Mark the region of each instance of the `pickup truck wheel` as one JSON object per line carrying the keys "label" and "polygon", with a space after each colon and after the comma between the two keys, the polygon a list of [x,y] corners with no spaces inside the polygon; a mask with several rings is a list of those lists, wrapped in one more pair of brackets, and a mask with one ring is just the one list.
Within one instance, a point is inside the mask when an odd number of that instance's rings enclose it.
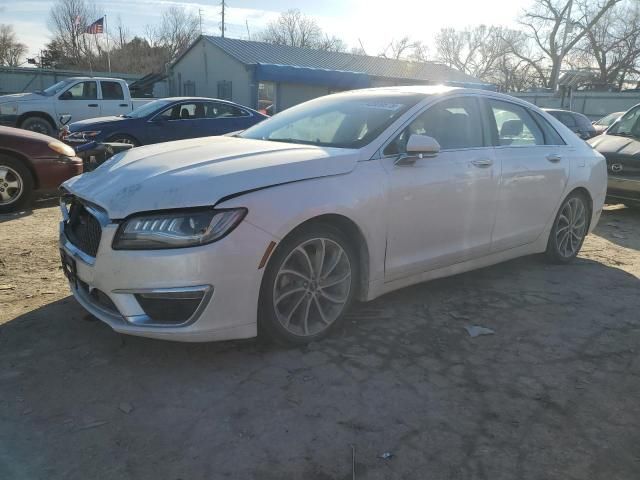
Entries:
{"label": "pickup truck wheel", "polygon": [[129,144],[133,146],[134,147],[140,146],[140,142],[139,142],[135,139],[134,138],[127,135],[115,135],[113,136],[108,138],[107,143],[118,143]]}
{"label": "pickup truck wheel", "polygon": [[32,197],[34,186],[33,178],[27,167],[20,161],[12,157],[0,154],[0,213],[9,213],[20,209],[30,203]]}
{"label": "pickup truck wheel", "polygon": [[33,131],[39,133],[50,136],[54,136],[54,126],[46,119],[42,117],[33,116],[25,119],[20,125],[22,129]]}

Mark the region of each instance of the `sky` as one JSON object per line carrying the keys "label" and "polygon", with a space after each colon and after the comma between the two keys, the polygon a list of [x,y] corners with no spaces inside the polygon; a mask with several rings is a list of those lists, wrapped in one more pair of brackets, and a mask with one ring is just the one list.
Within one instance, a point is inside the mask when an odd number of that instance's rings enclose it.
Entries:
{"label": "sky", "polygon": [[[531,0],[396,0],[383,2],[375,0],[228,0],[226,12],[227,36],[237,38],[246,38],[257,33],[282,12],[295,7],[305,14],[314,18],[325,32],[343,39],[351,47],[358,47],[362,43],[367,54],[376,55],[382,52],[392,39],[399,39],[406,35],[430,45],[436,32],[443,27],[461,28],[482,24],[514,26],[516,18]],[[182,6],[196,13],[202,12],[203,34],[219,35],[220,11],[220,0],[96,0],[95,4],[100,12],[107,14],[108,24],[115,26],[119,18],[132,34],[143,34],[146,25],[159,22],[163,9],[176,5]],[[28,46],[30,56],[36,55],[51,37],[48,27],[49,11],[55,2],[51,0],[0,0],[0,24],[13,24],[19,40]]]}

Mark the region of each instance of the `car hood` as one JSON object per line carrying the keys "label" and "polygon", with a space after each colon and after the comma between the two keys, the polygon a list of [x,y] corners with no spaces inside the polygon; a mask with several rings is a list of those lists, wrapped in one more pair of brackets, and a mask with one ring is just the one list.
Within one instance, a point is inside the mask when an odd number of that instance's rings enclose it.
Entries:
{"label": "car hood", "polygon": [[74,122],[69,125],[70,130],[71,132],[87,130],[89,128],[93,128],[110,124],[130,119],[124,117],[114,116],[108,116],[104,117],[100,117],[87,119]]}
{"label": "car hood", "polygon": [[600,153],[606,156],[610,155],[620,157],[620,156],[629,157],[640,157],[640,141],[634,138],[603,134],[588,141],[588,143]]}
{"label": "car hood", "polygon": [[19,93],[17,94],[12,94],[4,95],[0,96],[0,103],[4,103],[8,102],[17,101],[41,100],[47,97],[33,93]]}
{"label": "car hood", "polygon": [[137,212],[212,205],[231,195],[275,185],[307,179],[348,173],[354,169],[359,155],[358,150],[339,149],[227,137],[208,137],[158,144],[137,148],[115,156],[93,171],[73,178],[64,183],[63,187],[71,193],[105,209],[111,219],[121,219]]}

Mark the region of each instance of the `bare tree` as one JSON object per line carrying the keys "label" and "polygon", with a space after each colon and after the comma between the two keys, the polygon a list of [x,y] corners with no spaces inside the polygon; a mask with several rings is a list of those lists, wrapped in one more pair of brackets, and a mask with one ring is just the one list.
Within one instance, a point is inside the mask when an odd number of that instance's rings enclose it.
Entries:
{"label": "bare tree", "polygon": [[499,60],[509,52],[509,44],[505,39],[511,33],[501,27],[480,25],[476,27],[459,31],[452,28],[442,29],[436,36],[435,41],[439,60],[449,66],[481,79],[490,79],[495,76]]}
{"label": "bare tree", "polygon": [[165,48],[168,53],[169,60],[173,59],[185,50],[199,35],[199,16],[181,7],[173,6],[163,12],[160,25],[153,27],[147,27],[147,36],[149,37],[151,45]]}
{"label": "bare tree", "polygon": [[330,36],[323,32],[319,25],[314,19],[303,14],[297,9],[291,9],[281,14],[276,20],[270,22],[265,29],[258,36],[259,40],[274,44],[339,52],[345,52],[347,47],[343,40],[334,36]]}
{"label": "bare tree", "polygon": [[585,40],[578,45],[578,50],[583,63],[595,64],[598,74],[598,84],[603,87],[614,85],[619,88],[624,84],[627,75],[640,66],[640,4],[630,3],[609,11],[591,28],[586,31]]}
{"label": "bare tree", "polygon": [[316,44],[314,48],[321,50],[327,51],[338,52],[346,52],[347,46],[343,40],[337,37],[333,36],[329,37],[326,33],[323,38]]}
{"label": "bare tree", "polygon": [[53,34],[56,43],[62,51],[64,55],[70,59],[74,59],[78,64],[82,65],[84,58],[92,56],[93,46],[90,39],[83,35],[87,26],[98,18],[98,15],[94,5],[88,3],[84,0],[58,0],[51,8],[49,16],[49,27]]}
{"label": "bare tree", "polygon": [[120,15],[118,15],[117,22],[114,29],[116,31],[110,36],[112,41],[115,48],[121,48],[129,42],[130,34],[130,30],[123,24],[122,19]]}
{"label": "bare tree", "polygon": [[[558,80],[563,61],[568,54],[586,34],[588,30],[592,29],[608,11],[623,0],[534,0],[533,6],[523,14],[520,23],[531,36],[536,45],[544,54],[545,58],[550,64],[550,72],[546,82],[546,86],[553,89],[557,87]],[[535,59],[527,57],[521,53],[523,59],[534,65]]]}
{"label": "bare tree", "polygon": [[426,51],[426,47],[421,42],[411,39],[408,35],[397,40],[393,39],[379,55],[381,57],[395,59],[410,59],[422,56]]}
{"label": "bare tree", "polygon": [[11,25],[0,24],[0,65],[9,66],[15,66],[19,65],[21,58],[27,53],[27,48],[25,44],[21,43],[17,40],[16,35]]}
{"label": "bare tree", "polygon": [[300,10],[296,9],[291,9],[281,14],[276,20],[270,22],[260,36],[261,40],[266,42],[275,44],[306,48],[315,48],[322,40],[323,34],[321,29],[315,20],[302,14]]}

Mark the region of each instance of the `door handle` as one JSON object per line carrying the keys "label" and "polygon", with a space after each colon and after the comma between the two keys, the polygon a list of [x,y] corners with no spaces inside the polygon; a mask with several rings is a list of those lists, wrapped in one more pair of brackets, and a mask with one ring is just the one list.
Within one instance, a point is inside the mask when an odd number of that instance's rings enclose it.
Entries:
{"label": "door handle", "polygon": [[546,157],[546,158],[549,162],[553,163],[557,163],[560,162],[562,157],[559,155],[555,154],[551,154]]}
{"label": "door handle", "polygon": [[129,105],[125,103],[122,103],[118,105],[121,107],[128,107]]}
{"label": "door handle", "polygon": [[88,107],[97,107],[100,105],[96,104],[88,104]]}
{"label": "door handle", "polygon": [[476,166],[481,168],[485,168],[490,167],[493,163],[494,162],[490,159],[476,159],[478,160],[473,160],[471,163]]}

